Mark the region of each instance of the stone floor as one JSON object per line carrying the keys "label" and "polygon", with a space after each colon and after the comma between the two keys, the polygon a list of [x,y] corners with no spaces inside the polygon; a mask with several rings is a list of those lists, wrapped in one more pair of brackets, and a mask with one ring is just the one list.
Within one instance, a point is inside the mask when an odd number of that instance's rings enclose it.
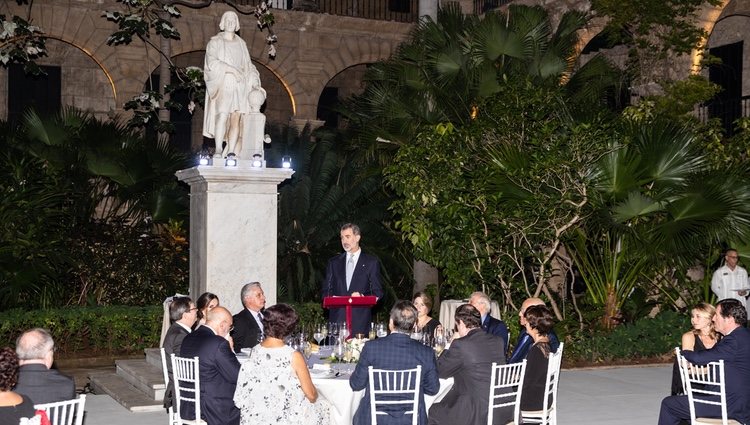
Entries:
{"label": "stone floor", "polygon": [[[559,410],[558,425],[636,425],[656,423],[661,399],[669,392],[671,376],[671,365],[564,370],[561,375],[558,406]],[[106,395],[88,395],[86,405],[86,414],[84,425],[167,425],[167,415],[161,412],[143,413],[131,413]]]}

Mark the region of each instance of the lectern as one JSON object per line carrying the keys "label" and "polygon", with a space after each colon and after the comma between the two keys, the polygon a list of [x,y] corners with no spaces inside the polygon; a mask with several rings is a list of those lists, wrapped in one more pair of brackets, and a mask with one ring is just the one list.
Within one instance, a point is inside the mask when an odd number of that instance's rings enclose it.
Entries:
{"label": "lectern", "polygon": [[350,296],[331,296],[323,298],[323,308],[346,308],[346,321],[348,329],[351,331],[352,327],[352,308],[370,308],[377,303],[377,296],[360,296],[356,297]]}

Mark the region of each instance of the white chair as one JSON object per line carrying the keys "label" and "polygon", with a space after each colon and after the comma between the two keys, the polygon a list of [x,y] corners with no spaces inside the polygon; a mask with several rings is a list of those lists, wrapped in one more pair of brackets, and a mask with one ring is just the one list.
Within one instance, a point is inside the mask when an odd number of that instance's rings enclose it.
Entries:
{"label": "white chair", "polygon": [[524,424],[556,425],[556,412],[557,394],[560,370],[564,344],[560,343],[557,351],[549,356],[548,366],[545,385],[545,391],[543,401],[543,409],[536,411],[521,411],[522,420]]}
{"label": "white chair", "polygon": [[[163,347],[160,349],[161,357],[162,367],[165,389],[165,398],[167,395],[167,391],[169,387],[170,378],[169,377],[169,372],[167,364],[167,358],[166,353]],[[168,416],[168,424],[175,424],[174,411],[174,407],[170,406],[167,410]]]}
{"label": "white chair", "polygon": [[[686,390],[690,412],[691,425],[713,425],[717,424],[728,425],[741,425],[738,421],[728,418],[726,400],[726,392],[724,376],[724,361],[712,362],[702,366],[692,365],[678,351],[678,363],[680,371]],[[721,418],[714,418],[696,417],[696,404],[720,406]]]}
{"label": "white chair", "polygon": [[[171,353],[172,370],[174,383],[173,422],[176,425],[208,425],[201,418],[200,395],[199,357],[189,358],[178,357]],[[181,404],[186,402],[195,404],[195,419],[183,419],[181,416]]]}
{"label": "white chair", "polygon": [[421,381],[421,365],[414,369],[402,370],[391,370],[375,369],[370,365],[368,369],[369,379],[369,391],[371,414],[371,425],[377,425],[377,415],[387,415],[388,413],[380,408],[401,405],[406,414],[412,414],[412,425],[417,425],[419,414],[419,397]]}
{"label": "white chair", "polygon": [[44,410],[52,425],[82,425],[83,421],[86,395],[81,394],[78,398],[64,401],[42,404],[38,404],[33,407],[37,410]]}
{"label": "white chair", "polygon": [[510,406],[514,407],[513,421],[509,423],[516,425],[519,423],[520,402],[523,386],[523,381],[527,362],[525,359],[520,363],[500,365],[493,363],[492,365],[488,409],[487,425],[493,425],[494,409]]}
{"label": "white chair", "polygon": [[687,394],[686,379],[683,373],[683,371],[680,365],[681,352],[679,347],[675,347],[676,360],[681,381],[682,387],[682,394]]}

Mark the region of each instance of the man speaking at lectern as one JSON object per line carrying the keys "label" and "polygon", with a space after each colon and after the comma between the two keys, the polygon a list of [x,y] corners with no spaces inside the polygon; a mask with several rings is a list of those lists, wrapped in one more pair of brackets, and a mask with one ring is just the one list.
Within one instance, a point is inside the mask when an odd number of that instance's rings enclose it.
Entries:
{"label": "man speaking at lectern", "polygon": [[[327,266],[326,276],[322,284],[322,294],[324,298],[330,296],[359,296],[374,295],[379,299],[383,297],[383,291],[381,283],[379,260],[374,256],[364,253],[360,248],[359,243],[361,236],[360,228],[355,224],[347,223],[342,226],[340,232],[342,246],[345,252],[330,259]],[[350,333],[353,336],[359,333],[367,336],[372,316],[370,308],[352,308],[352,323]],[[344,308],[330,308],[329,313],[329,323],[341,323],[346,322],[346,312]]]}

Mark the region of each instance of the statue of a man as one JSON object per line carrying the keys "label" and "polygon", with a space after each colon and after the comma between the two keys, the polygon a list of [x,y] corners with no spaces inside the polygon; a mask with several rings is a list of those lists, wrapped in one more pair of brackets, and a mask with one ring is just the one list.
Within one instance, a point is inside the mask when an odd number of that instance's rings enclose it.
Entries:
{"label": "statue of a man", "polygon": [[[229,153],[238,153],[241,148],[238,144],[242,128],[241,117],[250,111],[249,96],[254,87],[260,88],[261,84],[258,71],[252,63],[246,44],[236,33],[240,28],[238,15],[231,10],[223,14],[220,23],[221,32],[211,38],[206,48],[204,68],[204,76],[206,84],[206,92],[203,131],[204,136],[215,139],[216,147],[214,158],[221,158]],[[222,144],[226,140],[227,145],[222,155]]]}

